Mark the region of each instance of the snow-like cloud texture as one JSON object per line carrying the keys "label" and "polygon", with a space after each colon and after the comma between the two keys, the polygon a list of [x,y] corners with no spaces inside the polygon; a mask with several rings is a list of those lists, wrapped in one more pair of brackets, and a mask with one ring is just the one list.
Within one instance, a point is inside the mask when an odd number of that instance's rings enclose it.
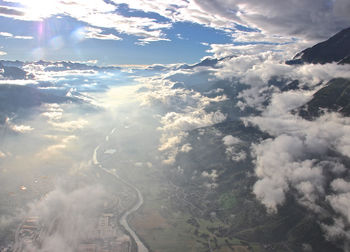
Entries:
{"label": "snow-like cloud texture", "polygon": [[[294,80],[298,80],[299,86],[305,88],[313,90],[312,92],[308,92],[298,93],[292,92],[283,95],[283,99],[285,98],[290,100],[289,107],[292,99],[296,105],[302,106],[307,100],[307,95],[311,100],[311,96],[314,92],[316,88],[320,88],[319,84],[322,83],[324,84],[333,78],[337,77],[346,78],[350,78],[350,65],[339,65],[335,63],[323,64],[309,64],[293,66],[285,64],[285,59],[288,58],[288,51],[284,50],[280,51],[274,51],[266,48],[264,49],[256,45],[240,46],[242,49],[240,55],[221,61],[218,65],[220,68],[216,69],[215,75],[218,79],[231,80],[235,80],[250,87],[242,91],[238,97],[242,99],[238,105],[243,110],[248,106],[259,110],[263,110],[263,104],[272,94],[279,90],[269,81],[273,79],[278,82],[290,82]],[[236,46],[230,45],[211,45],[210,52],[214,54],[218,58],[238,53]],[[288,47],[286,46],[280,46],[281,49]],[[279,106],[273,106],[276,110]],[[290,56],[294,55],[291,51]]]}
{"label": "snow-like cloud texture", "polygon": [[[283,205],[287,193],[297,191],[296,197],[300,204],[321,215],[328,211],[323,202],[327,202],[336,214],[334,225],[323,226],[330,237],[336,237],[340,234],[332,234],[332,230],[337,223],[343,225],[342,237],[347,237],[346,232],[350,222],[348,211],[349,199],[348,195],[349,189],[349,174],[343,157],[350,158],[350,120],[335,113],[328,113],[313,121],[309,121],[288,113],[286,115],[277,117],[266,114],[260,117],[254,117],[246,119],[274,137],[253,145],[252,149],[256,159],[256,168],[255,172],[258,179],[254,186],[253,191],[270,212],[277,211],[279,205]],[[326,188],[332,187],[331,192]]]}
{"label": "snow-like cloud texture", "polygon": [[147,83],[143,88],[147,87],[147,91],[142,94],[142,106],[152,106],[160,108],[161,112],[159,116],[161,125],[159,129],[162,133],[159,150],[165,153],[165,157],[164,162],[168,164],[174,164],[176,156],[179,151],[186,152],[190,151],[192,147],[187,144],[180,146],[182,141],[188,134],[188,132],[194,129],[208,126],[222,122],[226,119],[226,115],[219,110],[209,112],[205,110],[213,103],[221,102],[227,100],[227,96],[218,96],[211,98],[205,96],[200,93],[193,90],[182,89],[176,89],[172,88],[175,83],[166,79],[167,75],[158,77],[142,79],[142,82]]}

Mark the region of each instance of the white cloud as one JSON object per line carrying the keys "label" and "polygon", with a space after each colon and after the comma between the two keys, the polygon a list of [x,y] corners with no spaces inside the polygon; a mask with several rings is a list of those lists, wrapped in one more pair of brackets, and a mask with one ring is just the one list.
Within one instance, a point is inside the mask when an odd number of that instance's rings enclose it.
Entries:
{"label": "white cloud", "polygon": [[67,131],[73,131],[84,128],[88,123],[89,122],[83,119],[79,119],[77,120],[76,120],[60,122],[49,121],[50,124],[58,130]]}
{"label": "white cloud", "polygon": [[42,150],[36,154],[36,157],[43,159],[49,159],[53,157],[53,156],[57,156],[58,153],[63,150],[67,149],[68,145],[77,140],[78,138],[74,135],[70,135],[62,137],[56,135],[54,136],[46,136],[47,138],[51,138],[51,140],[56,140],[56,143],[47,147],[46,147]]}
{"label": "white cloud", "polygon": [[26,133],[31,131],[35,129],[28,125],[12,125],[11,129],[16,132],[21,133]]}
{"label": "white cloud", "polygon": [[252,43],[250,42],[266,44],[272,43],[277,44],[291,43],[295,41],[293,39],[289,37],[285,37],[277,35],[273,35],[265,34],[264,32],[260,31],[242,31],[236,30],[232,35],[234,42],[239,43]]}
{"label": "white cloud", "polygon": [[23,133],[21,134],[28,133],[34,130],[34,128],[29,125],[18,125],[12,122],[13,121],[9,118],[8,117],[5,121],[5,126],[7,127],[14,132],[19,133]]}
{"label": "white cloud", "polygon": [[11,34],[13,33],[5,32],[0,32],[0,36],[3,37],[9,38],[20,39],[28,40],[35,39],[31,36],[18,36]]}
{"label": "white cloud", "polygon": [[228,135],[226,136],[222,139],[222,140],[225,145],[229,146],[234,145],[242,142],[241,141],[239,138],[233,137],[232,135]]}
{"label": "white cloud", "polygon": [[242,161],[246,159],[247,155],[243,150],[239,150],[239,145],[242,141],[238,138],[232,136],[232,135],[228,135],[224,137],[223,137],[222,141],[226,147],[226,153],[227,157],[233,161],[237,162]]}
{"label": "white cloud", "polygon": [[103,34],[101,29],[90,27],[86,27],[84,30],[85,34],[85,38],[97,39],[104,40],[121,40],[123,39],[113,34]]}
{"label": "white cloud", "polygon": [[325,234],[328,239],[331,240],[334,238],[345,238],[349,240],[350,239],[349,230],[344,223],[343,219],[341,218],[335,218],[334,221],[334,223],[330,225],[325,224],[321,224],[321,226],[326,232],[326,234]]}
{"label": "white cloud", "polygon": [[[196,1],[200,7],[219,17],[227,18],[248,26],[259,28],[266,33],[273,34],[277,34],[291,36],[303,36],[311,38],[318,37],[327,37],[342,28],[347,28],[349,21],[349,16],[345,14],[345,10],[349,10],[350,6],[349,2],[345,0],[335,1],[323,1],[319,0],[306,2],[302,0],[293,1],[293,4],[289,2],[274,0],[266,0],[262,1],[256,0],[247,2],[242,0],[223,0],[209,1],[205,0],[203,1]],[[306,22],[309,25],[305,26]]]}
{"label": "white cloud", "polygon": [[63,187],[59,187],[45,195],[42,199],[29,204],[29,210],[24,213],[25,217],[38,217],[38,222],[50,228],[54,221],[57,228],[53,228],[48,232],[43,233],[40,237],[41,241],[40,249],[35,243],[26,243],[22,244],[26,251],[50,251],[54,252],[65,251],[70,251],[84,241],[95,228],[96,220],[100,215],[101,210],[103,210],[103,204],[106,194],[102,187],[98,185],[92,185],[69,191]]}
{"label": "white cloud", "polygon": [[282,117],[286,115],[286,114],[294,109],[296,109],[305,104],[312,99],[313,95],[315,91],[303,91],[297,90],[299,91],[290,90],[292,91],[282,92],[283,93],[277,92],[272,95],[272,97],[270,103],[264,112],[264,116],[277,117]]}
{"label": "white cloud", "polygon": [[[25,20],[40,20],[54,16],[66,15],[95,27],[113,29],[118,32],[136,36],[140,38],[139,43],[143,44],[161,40],[168,40],[162,30],[172,27],[172,23],[181,22],[190,22],[213,28],[222,30],[233,36],[237,42],[251,42],[278,43],[295,42],[294,37],[305,38],[310,40],[328,37],[339,30],[348,26],[350,19],[347,15],[350,5],[347,0],[329,1],[316,0],[311,2],[300,0],[294,1],[293,4],[276,0],[252,1],[248,2],[241,0],[217,0],[213,1],[205,0],[178,0],[174,1],[166,0],[137,0],[133,1],[119,0],[113,0],[111,4],[101,0],[92,0],[88,1],[76,0],[67,2],[56,0],[48,2],[44,0],[36,0],[28,2],[24,0],[9,0],[5,2],[19,3],[21,7],[14,7],[3,5],[0,15]],[[170,21],[162,23],[155,19],[144,17],[121,16],[116,9],[121,4],[125,4],[133,10],[156,13]],[[237,24],[256,29],[250,32],[241,31]]]}
{"label": "white cloud", "polygon": [[49,120],[54,121],[60,121],[58,120],[62,119],[63,111],[59,104],[47,104],[43,105],[43,107],[46,111],[41,114],[43,116],[48,118]]}
{"label": "white cloud", "polygon": [[70,132],[82,129],[87,125],[90,123],[86,120],[81,118],[77,118],[76,120],[70,120],[66,118],[63,118],[63,113],[64,111],[59,104],[45,104],[41,106],[44,111],[44,112],[40,114],[44,117],[48,118],[48,124],[52,126],[55,130],[63,132]]}
{"label": "white cloud", "polygon": [[32,36],[14,36],[13,38],[17,39],[21,39],[28,40],[34,39],[34,37]]}
{"label": "white cloud", "polygon": [[140,93],[139,97],[142,101],[142,106],[150,106],[163,112],[160,119],[161,126],[158,128],[162,134],[161,136],[159,150],[165,153],[165,158],[164,162],[168,164],[174,164],[176,156],[179,151],[189,151],[190,149],[188,145],[181,145],[183,139],[187,136],[187,132],[194,129],[209,126],[226,120],[226,116],[220,110],[209,112],[205,110],[211,103],[215,103],[227,100],[227,96],[218,96],[214,98],[211,98],[204,96],[198,92],[192,90],[180,89],[172,89],[174,82],[167,80],[168,74],[167,75],[150,78],[140,78],[139,81],[145,84],[147,91],[143,93]]}
{"label": "white cloud", "polygon": [[173,22],[191,22],[226,31],[231,32],[237,28],[236,24],[260,29],[262,31],[256,31],[251,34],[239,31],[234,35],[238,42],[248,42],[253,41],[275,43],[279,43],[292,42],[291,37],[302,37],[310,39],[319,38],[326,38],[343,28],[347,28],[350,18],[346,13],[350,10],[350,5],[346,0],[330,1],[326,1],[318,0],[310,2],[306,2],[302,0],[294,1],[293,4],[276,0],[266,0],[262,1],[256,0],[248,2],[241,0],[217,0],[213,1],[205,0],[200,1],[196,0],[187,1],[183,0],[172,1],[148,0],[129,1],[123,0],[114,0],[115,3],[122,3],[127,4],[130,8],[148,12],[154,12],[169,19]]}
{"label": "white cloud", "polygon": [[[81,0],[76,0],[67,2],[56,0],[51,1],[39,0],[30,1],[30,2],[23,0],[10,0],[6,2],[12,2],[20,5],[21,6],[16,8],[5,6],[2,8],[10,9],[10,11],[0,11],[0,15],[17,19],[32,21],[39,21],[54,16],[62,15],[69,16],[77,20],[84,22],[90,26],[93,26],[101,29],[106,28],[112,29],[117,32],[136,36],[140,38],[140,43],[148,43],[153,41],[168,40],[162,30],[172,27],[170,23],[161,23],[154,19],[143,17],[128,17],[120,15],[116,11],[117,7],[114,5],[101,0],[91,0],[87,1]],[[88,36],[101,39],[112,39],[117,40],[118,36],[113,36],[112,34],[103,36],[100,32],[96,33],[96,29],[95,32],[88,33]]]}
{"label": "white cloud", "polygon": [[0,36],[5,37],[13,37],[13,34],[6,32],[0,32]]}
{"label": "white cloud", "polygon": [[[177,154],[179,150],[179,146],[183,139],[187,136],[186,132],[197,128],[209,126],[222,122],[226,119],[226,115],[225,115],[219,111],[207,113],[201,108],[192,107],[190,112],[182,113],[170,112],[161,118],[162,127],[159,127],[159,129],[162,133],[161,142],[159,149],[161,151],[165,151],[167,156],[166,163],[170,164],[174,163]],[[182,146],[179,151],[189,151],[189,148],[185,148]]]}
{"label": "white cloud", "polygon": [[225,154],[226,152],[227,157],[233,161],[238,162],[245,160],[247,158],[247,154],[243,150],[239,150],[236,146],[227,146],[226,149]]}
{"label": "white cloud", "polygon": [[[328,215],[332,217],[334,221],[332,225],[320,223],[329,239],[344,237],[348,239],[348,224],[350,220],[349,210],[350,204],[350,184],[347,180],[349,174],[340,156],[350,158],[350,118],[342,116],[336,113],[327,113],[313,121],[309,121],[290,113],[292,109],[304,104],[311,96],[311,91],[290,91],[282,93],[273,94],[270,105],[266,107],[261,116],[243,119],[247,123],[252,123],[273,137],[253,145],[253,155],[255,155],[255,173],[258,179],[254,186],[253,191],[258,199],[266,206],[269,211],[274,212],[278,210],[278,206],[283,204],[287,193],[294,191],[293,195],[299,203],[321,216]],[[324,201],[328,204],[327,208],[318,202]],[[329,209],[333,209],[336,214],[330,213]],[[330,153],[340,153],[336,157]]]}
{"label": "white cloud", "polygon": [[327,196],[327,200],[335,211],[339,213],[346,218],[346,219],[349,224],[350,220],[350,192],[346,192],[348,193],[341,193],[337,195],[331,195]]}
{"label": "white cloud", "polygon": [[217,174],[217,170],[214,169],[214,170],[209,171],[211,172],[203,171],[201,174],[202,177],[208,178],[212,181],[215,182],[217,179],[219,175]]}
{"label": "white cloud", "polygon": [[[240,101],[238,105],[243,109],[248,106],[260,110],[264,110],[264,104],[268,98],[279,89],[271,84],[270,81],[273,78],[282,82],[286,82],[298,79],[300,87],[304,87],[310,89],[314,92],[316,88],[321,88],[322,86],[316,86],[321,83],[325,83],[335,77],[350,78],[350,65],[337,65],[336,63],[324,64],[309,64],[294,66],[285,64],[286,55],[286,51],[265,51],[269,48],[260,47],[256,45],[243,46],[245,49],[235,56],[222,61],[218,65],[220,68],[215,69],[215,76],[220,79],[224,79],[235,80],[251,87],[244,90],[239,94]],[[219,58],[230,55],[235,55],[243,47],[229,44],[224,45],[212,45],[209,51]],[[295,106],[310,99],[312,94],[311,92],[292,92],[280,95],[279,99],[288,99],[290,103],[288,106]],[[279,109],[276,105],[273,109]]]}
{"label": "white cloud", "polygon": [[188,131],[193,129],[212,125],[221,122],[227,118],[219,111],[207,113],[202,109],[199,110],[195,110],[188,113],[182,113],[170,112],[165,115],[161,120],[162,125],[163,125],[160,129],[164,131],[171,132],[176,132],[180,130]]}
{"label": "white cloud", "polygon": [[331,184],[332,189],[336,192],[345,193],[350,192],[350,183],[341,178],[339,178],[334,180],[333,180]]}
{"label": "white cloud", "polygon": [[322,153],[329,148],[336,150],[342,154],[350,157],[350,138],[348,135],[350,132],[350,118],[340,116],[339,114],[333,113],[328,113],[314,121],[305,120],[297,116],[288,113],[284,116],[277,117],[273,116],[259,117],[254,117],[247,119],[249,121],[259,126],[263,130],[274,136],[279,136],[283,134],[287,134],[297,138],[303,141],[308,149],[321,153]]}
{"label": "white cloud", "polygon": [[256,168],[255,173],[259,179],[254,186],[254,193],[270,211],[277,211],[277,206],[283,204],[285,199],[285,195],[292,185],[302,194],[302,197],[306,197],[308,201],[314,202],[318,196],[323,194],[323,182],[324,178],[322,174],[322,167],[316,164],[315,160],[309,159],[305,154],[311,151],[307,148],[307,144],[297,137],[285,135],[281,135],[273,139],[269,139],[264,141],[258,145],[255,145],[253,149],[256,156]]}
{"label": "white cloud", "polygon": [[180,151],[183,152],[187,153],[191,151],[192,149],[192,148],[191,144],[187,143],[188,144],[184,144],[181,148]]}
{"label": "white cloud", "polygon": [[[253,191],[258,199],[272,212],[277,211],[279,205],[283,204],[287,193],[294,191],[298,202],[316,213],[326,212],[318,203],[319,199],[326,199],[332,209],[347,220],[349,186],[347,181],[338,177],[347,174],[347,170],[338,158],[328,156],[329,149],[350,158],[350,119],[335,113],[328,113],[314,121],[305,120],[297,115],[292,115],[291,111],[307,103],[315,92],[322,87],[326,82],[335,77],[349,78],[349,66],[340,66],[336,64],[289,66],[284,64],[283,54],[276,52],[259,52],[255,50],[255,46],[246,46],[253,51],[246,50],[236,57],[231,58],[221,63],[222,68],[217,69],[215,75],[219,78],[236,80],[248,84],[250,88],[240,93],[240,107],[250,106],[261,109],[261,116],[244,118],[244,122],[256,125],[262,130],[274,137],[253,145],[253,152],[256,168],[255,173],[258,179],[254,186]],[[283,81],[290,80],[299,80],[299,86],[308,88],[306,90],[293,90],[282,92],[276,87],[270,86],[269,81],[273,77]],[[341,218],[334,217],[335,222],[333,226],[322,225],[330,237],[335,237],[334,234],[346,233],[347,225]],[[232,55],[232,51],[238,49],[233,45],[211,45],[212,53],[220,55]],[[223,140],[228,147],[226,154],[238,153],[234,138],[227,136]],[[333,188],[333,193],[326,195],[328,187]],[[327,180],[330,176],[336,178],[332,183]],[[267,106],[263,105],[268,97],[270,100]]]}
{"label": "white cloud", "polygon": [[[273,137],[253,145],[252,153],[255,158],[255,173],[258,179],[254,186],[253,191],[258,199],[263,203],[270,212],[278,211],[278,206],[283,204],[286,198],[286,194],[292,192],[298,202],[319,215],[327,213],[332,216],[334,221],[332,225],[321,224],[328,238],[347,237],[349,219],[348,210],[350,205],[349,192],[349,183],[346,179],[349,175],[346,167],[342,162],[341,158],[332,156],[329,151],[334,152],[346,157],[350,157],[350,119],[335,113],[328,113],[313,121],[306,120],[290,112],[311,100],[314,93],[321,88],[331,79],[335,77],[350,78],[349,71],[349,66],[341,66],[336,64],[289,66],[284,64],[283,55],[278,52],[258,52],[253,48],[252,52],[246,50],[241,55],[227,60],[221,63],[222,68],[216,70],[216,77],[226,79],[233,79],[248,84],[249,88],[240,93],[241,100],[238,105],[242,107],[250,106],[261,110],[261,116],[249,117],[242,120],[246,123],[252,123]],[[282,92],[276,87],[270,85],[269,81],[273,77],[285,82],[293,80],[299,80],[299,87],[305,87],[305,90],[293,90]],[[230,55],[230,50],[236,50],[235,46],[212,46],[213,53]],[[237,153],[236,146],[232,144],[231,149],[227,148],[227,153]],[[327,202],[328,208],[318,203],[322,200]],[[331,208],[337,215],[328,213]],[[326,188],[332,188],[331,192]]]}

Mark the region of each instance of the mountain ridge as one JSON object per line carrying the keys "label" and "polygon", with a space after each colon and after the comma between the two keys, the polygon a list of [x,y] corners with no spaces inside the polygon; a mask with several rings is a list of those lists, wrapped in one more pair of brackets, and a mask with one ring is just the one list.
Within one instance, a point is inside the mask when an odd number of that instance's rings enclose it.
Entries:
{"label": "mountain ridge", "polygon": [[350,64],[350,27],[345,29],[344,29],[334,35],[327,40],[319,43],[296,54],[292,60],[286,61],[286,64],[292,65],[297,64],[309,63],[316,64],[324,64],[329,63],[336,62],[340,64]]}

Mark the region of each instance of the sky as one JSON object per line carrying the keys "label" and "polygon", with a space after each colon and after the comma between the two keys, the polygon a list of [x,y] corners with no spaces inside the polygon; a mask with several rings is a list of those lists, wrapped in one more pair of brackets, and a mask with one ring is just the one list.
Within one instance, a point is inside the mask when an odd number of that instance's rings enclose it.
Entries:
{"label": "sky", "polygon": [[219,46],[268,45],[268,50],[273,50],[274,46],[290,44],[299,45],[298,49],[329,37],[350,24],[350,2],[346,0],[314,0],[310,1],[298,0],[281,1],[277,0],[253,0],[249,1],[237,0],[137,0],[131,1],[117,0],[0,0],[0,59],[32,61],[40,59],[54,61],[64,60],[77,61],[91,61],[101,65],[124,64],[144,64],[195,63],[204,57],[213,55],[213,49]]}

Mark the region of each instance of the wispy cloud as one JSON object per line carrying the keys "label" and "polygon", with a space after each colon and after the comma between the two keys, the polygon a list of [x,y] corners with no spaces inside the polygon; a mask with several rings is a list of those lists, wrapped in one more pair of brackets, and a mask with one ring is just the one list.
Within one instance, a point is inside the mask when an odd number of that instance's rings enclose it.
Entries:
{"label": "wispy cloud", "polygon": [[21,124],[16,124],[9,118],[8,117],[5,121],[5,126],[7,127],[14,132],[24,134],[24,133],[28,133],[34,130],[33,126]]}
{"label": "wispy cloud", "polygon": [[[71,247],[76,247],[89,236],[88,235],[95,229],[96,222],[95,221],[98,217],[100,212],[103,208],[103,200],[106,199],[106,193],[101,185],[92,185],[68,191],[67,185],[61,185],[52,191],[47,193],[43,199],[30,203],[28,211],[23,213],[24,217],[33,216],[38,216],[40,222],[48,225],[55,221],[59,227],[46,234],[44,234],[40,237],[42,242],[40,249],[36,244],[23,242],[22,247],[23,245],[25,251],[51,251],[55,252],[62,251],[73,251]],[[86,195],[89,195],[89,199],[87,200]]]}
{"label": "wispy cloud", "polygon": [[0,36],[3,37],[17,39],[24,39],[26,40],[35,39],[31,36],[21,36],[13,35],[12,33],[6,32],[0,32]]}
{"label": "wispy cloud", "polygon": [[86,38],[96,39],[107,40],[121,40],[123,39],[113,34],[104,34],[102,30],[102,29],[95,28],[91,27],[86,27],[84,30],[85,39]]}
{"label": "wispy cloud", "polygon": [[187,132],[194,129],[208,126],[225,121],[227,116],[219,110],[208,112],[205,109],[212,103],[217,103],[227,100],[227,96],[219,96],[212,98],[210,98],[192,90],[180,89],[174,89],[171,87],[175,84],[165,78],[167,74],[158,78],[149,78],[141,79],[145,84],[147,91],[140,94],[143,106],[152,106],[160,109],[165,112],[160,117],[161,126],[158,128],[162,133],[158,150],[163,152],[165,157],[163,161],[166,164],[173,164],[179,151],[184,152],[188,152],[193,148],[189,145],[182,142],[188,134]]}
{"label": "wispy cloud", "polygon": [[[97,27],[101,29],[108,28],[120,33],[135,36],[140,38],[140,43],[147,43],[162,40],[167,40],[162,30],[172,27],[170,23],[161,23],[154,19],[143,17],[124,16],[116,12],[117,7],[102,0],[82,1],[77,0],[68,2],[55,0],[50,2],[43,0],[35,0],[30,2],[23,0],[10,0],[6,2],[18,3],[21,7],[16,8],[16,11],[21,13],[21,15],[12,15],[5,11],[0,11],[0,15],[17,19],[31,21],[40,21],[50,17],[60,15],[69,16],[79,21],[84,22],[90,26]],[[115,35],[102,33],[102,30],[98,30],[95,28],[88,28],[87,36],[90,38],[107,39],[119,40],[119,37]],[[6,9],[13,8],[6,6],[2,7]]]}

